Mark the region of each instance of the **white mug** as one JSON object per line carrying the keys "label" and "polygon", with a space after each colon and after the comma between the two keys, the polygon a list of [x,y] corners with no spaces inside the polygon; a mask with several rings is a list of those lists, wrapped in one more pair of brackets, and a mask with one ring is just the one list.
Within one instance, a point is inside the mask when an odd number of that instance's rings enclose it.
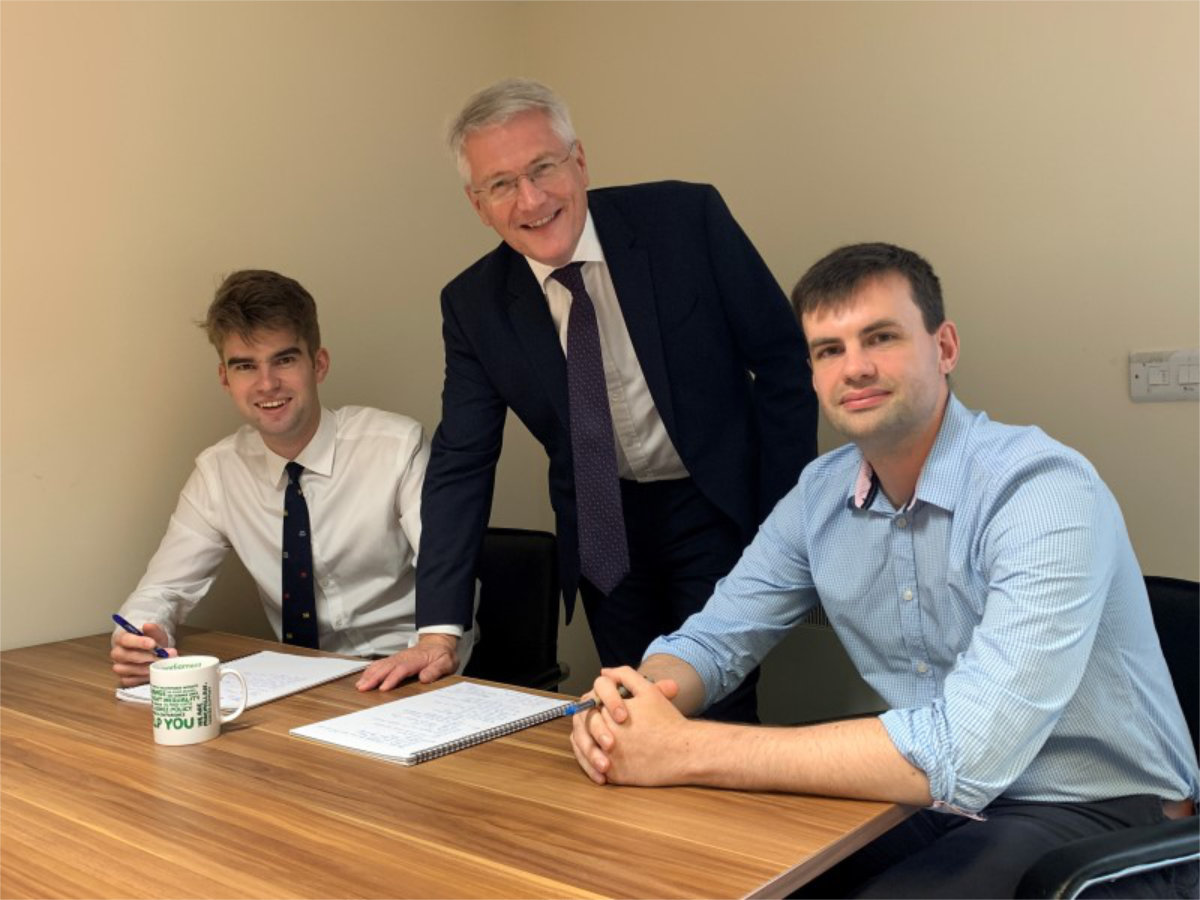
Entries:
{"label": "white mug", "polygon": [[[222,667],[218,658],[213,656],[181,656],[154,662],[150,666],[150,684],[154,739],[157,743],[167,745],[187,745],[209,740],[218,736],[222,724],[233,721],[244,711],[248,692],[243,674],[233,669]],[[230,714],[222,716],[219,698],[220,681],[227,676],[235,677],[242,685],[241,704]]]}

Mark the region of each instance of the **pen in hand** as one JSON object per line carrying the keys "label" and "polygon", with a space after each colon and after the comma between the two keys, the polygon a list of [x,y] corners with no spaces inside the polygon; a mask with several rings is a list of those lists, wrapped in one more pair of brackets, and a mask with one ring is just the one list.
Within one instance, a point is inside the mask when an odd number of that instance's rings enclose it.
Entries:
{"label": "pen in hand", "polygon": [[[112,618],[115,623],[129,633],[140,636],[146,636],[143,632],[118,614],[113,614]],[[160,658],[169,658],[169,654],[165,649],[156,646],[152,651]]]}
{"label": "pen in hand", "polygon": [[[601,705],[595,697],[583,700],[572,703],[563,708],[562,716],[570,716],[595,708]],[[633,696],[623,684],[617,688],[619,693],[622,698],[628,699]]]}

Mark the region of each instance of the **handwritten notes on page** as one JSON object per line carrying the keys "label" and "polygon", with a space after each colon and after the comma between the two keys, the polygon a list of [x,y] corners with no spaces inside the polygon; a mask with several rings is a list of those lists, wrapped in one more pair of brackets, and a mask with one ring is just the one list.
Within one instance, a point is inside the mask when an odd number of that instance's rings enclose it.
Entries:
{"label": "handwritten notes on page", "polygon": [[463,682],[290,730],[291,734],[407,765],[416,764],[559,717],[572,705],[566,701],[498,687]]}

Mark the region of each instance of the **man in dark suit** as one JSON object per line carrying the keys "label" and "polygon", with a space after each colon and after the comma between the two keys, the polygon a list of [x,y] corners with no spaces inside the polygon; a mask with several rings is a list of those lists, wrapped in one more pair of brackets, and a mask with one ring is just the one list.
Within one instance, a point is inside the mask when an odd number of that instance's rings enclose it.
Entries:
{"label": "man in dark suit", "polygon": [[[672,182],[588,191],[587,160],[560,99],[538,82],[511,78],[471,98],[451,130],[450,138],[472,207],[505,241],[453,280],[442,292],[446,365],[442,421],[435,435],[423,493],[423,544],[417,570],[419,645],[383,679],[385,688],[416,672],[426,682],[454,670],[456,636],[470,626],[474,567],[488,519],[506,412],[511,409],[547,449],[567,620],[578,587],[603,666],[638,663],[648,643],[700,609],[768,512],[815,455],[816,406],[806,367],[802,334],[777,283],[713,187]],[[754,721],[754,672],[739,691],[708,712],[714,717]]]}

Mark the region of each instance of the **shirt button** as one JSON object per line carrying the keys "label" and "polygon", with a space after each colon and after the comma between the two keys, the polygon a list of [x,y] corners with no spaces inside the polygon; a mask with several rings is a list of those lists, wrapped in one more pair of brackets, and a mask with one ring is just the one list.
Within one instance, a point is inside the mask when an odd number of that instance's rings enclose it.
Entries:
{"label": "shirt button", "polygon": [[916,667],[916,671],[920,674],[926,674],[929,670],[928,665],[924,662],[919,662]]}
{"label": "shirt button", "polygon": [[896,526],[902,529],[906,527],[907,521],[905,517],[901,516],[896,519]]}
{"label": "shirt button", "polygon": [[905,589],[902,595],[904,601],[911,601],[913,598],[913,593],[910,589]]}

